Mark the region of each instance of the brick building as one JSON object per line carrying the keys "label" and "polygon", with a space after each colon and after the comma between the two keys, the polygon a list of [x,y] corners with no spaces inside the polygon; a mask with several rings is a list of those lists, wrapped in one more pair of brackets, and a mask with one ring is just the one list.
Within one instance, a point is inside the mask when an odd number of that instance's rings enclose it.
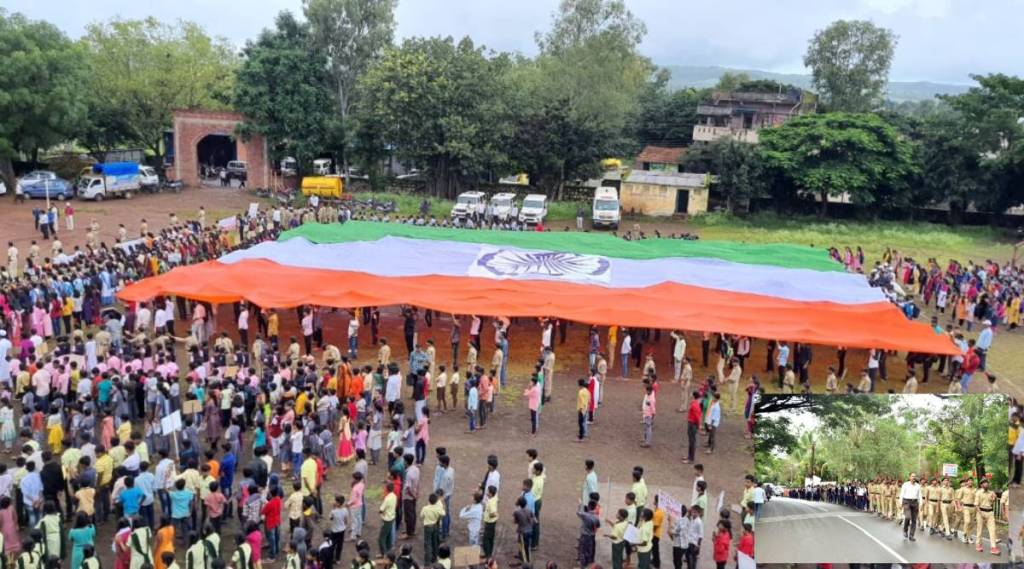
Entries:
{"label": "brick building", "polygon": [[[257,134],[244,141],[234,133],[236,126],[244,120],[241,114],[229,111],[212,111],[190,109],[173,111],[173,162],[168,168],[168,178],[182,180],[187,187],[200,185],[199,165],[210,161],[239,160],[247,162],[247,186],[252,187],[269,187],[271,183],[271,166],[269,161],[266,140]],[[204,150],[204,156],[200,156],[200,148],[211,150]]]}

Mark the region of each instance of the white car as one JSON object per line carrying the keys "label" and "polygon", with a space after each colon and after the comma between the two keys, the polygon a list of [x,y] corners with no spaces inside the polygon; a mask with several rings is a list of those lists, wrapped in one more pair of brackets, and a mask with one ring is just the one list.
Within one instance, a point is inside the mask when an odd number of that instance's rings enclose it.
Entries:
{"label": "white car", "polygon": [[524,224],[531,224],[535,225],[543,222],[547,214],[547,196],[542,194],[528,194],[524,199],[517,219]]}
{"label": "white car", "polygon": [[0,180],[0,195],[5,195],[7,192],[7,188],[3,180]]}
{"label": "white car", "polygon": [[478,205],[484,201],[485,193],[478,191],[472,191],[470,192],[464,192],[459,195],[451,211],[451,217],[454,219],[463,219],[472,215],[477,211]]}
{"label": "white car", "polygon": [[494,195],[490,199],[490,206],[492,215],[497,219],[502,221],[506,221],[512,216],[512,212],[515,206],[515,194],[502,192]]}

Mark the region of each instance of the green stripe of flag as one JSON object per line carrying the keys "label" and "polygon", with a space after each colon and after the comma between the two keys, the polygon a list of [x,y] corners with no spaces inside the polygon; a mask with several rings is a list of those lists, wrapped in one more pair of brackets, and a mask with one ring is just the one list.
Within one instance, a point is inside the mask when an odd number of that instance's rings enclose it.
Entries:
{"label": "green stripe of flag", "polygon": [[789,244],[748,244],[738,242],[666,239],[652,239],[629,241],[604,233],[566,232],[562,231],[540,232],[526,231],[522,232],[426,227],[392,223],[351,221],[344,224],[306,224],[281,234],[280,241],[302,236],[311,242],[320,244],[360,241],[372,241],[389,236],[419,239],[443,240],[542,250],[579,253],[638,260],[672,257],[711,258],[740,263],[829,271],[842,271],[843,267],[831,259],[825,250]]}

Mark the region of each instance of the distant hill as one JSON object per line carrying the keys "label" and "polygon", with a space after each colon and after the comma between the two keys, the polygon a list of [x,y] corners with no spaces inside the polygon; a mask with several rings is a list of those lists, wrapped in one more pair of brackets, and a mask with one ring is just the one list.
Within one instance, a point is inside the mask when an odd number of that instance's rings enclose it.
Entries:
{"label": "distant hill", "polygon": [[[709,88],[714,86],[724,72],[745,73],[753,79],[769,79],[803,88],[810,88],[811,79],[810,75],[798,74],[785,74],[754,70],[750,70],[711,66],[665,65],[664,68],[670,71],[671,75],[669,86],[673,89],[692,87],[699,88]],[[887,98],[895,102],[924,100],[933,98],[939,94],[960,94],[968,91],[969,85],[946,84],[923,81],[913,82],[903,82],[895,81],[888,84]]]}

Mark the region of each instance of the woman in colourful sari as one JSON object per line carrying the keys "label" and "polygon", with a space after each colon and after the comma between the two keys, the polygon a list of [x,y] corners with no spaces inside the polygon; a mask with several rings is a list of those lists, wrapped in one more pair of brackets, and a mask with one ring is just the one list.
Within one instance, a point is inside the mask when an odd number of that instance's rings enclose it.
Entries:
{"label": "woman in colourful sari", "polygon": [[337,455],[340,463],[346,463],[352,460],[355,455],[354,448],[352,440],[350,411],[347,407],[343,407],[339,428],[340,434]]}
{"label": "woman in colourful sari", "polygon": [[1010,329],[1015,329],[1020,325],[1021,315],[1021,300],[1020,296],[1016,296],[1009,301],[1007,313],[1007,324]]}

